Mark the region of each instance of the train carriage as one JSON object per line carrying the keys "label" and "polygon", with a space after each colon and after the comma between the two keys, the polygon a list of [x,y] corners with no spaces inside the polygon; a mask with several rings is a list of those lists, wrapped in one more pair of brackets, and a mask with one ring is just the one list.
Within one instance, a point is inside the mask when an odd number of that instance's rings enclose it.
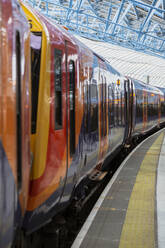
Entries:
{"label": "train carriage", "polygon": [[15,230],[21,226],[22,220],[26,209],[29,185],[30,163],[30,140],[29,136],[30,132],[30,53],[30,32],[27,21],[23,12],[22,11],[18,2],[14,0],[6,0],[0,2],[0,83],[0,247],[9,247],[14,239]]}
{"label": "train carriage", "polygon": [[[81,100],[82,96],[77,89],[77,71],[79,71],[79,67],[77,49],[73,41],[64,31],[64,35],[60,29],[56,28],[47,20],[24,5],[22,5],[31,26],[32,75],[32,133],[31,144],[33,156],[33,164],[32,168],[31,181],[27,213],[24,224],[25,228],[32,231],[44,224],[60,210],[59,204],[66,181],[69,168],[75,152],[75,148],[78,142],[82,115]],[[73,181],[68,189],[70,195],[73,188]],[[79,106],[80,112],[77,108],[75,111],[75,105]],[[75,115],[76,110],[80,115]],[[71,171],[72,179],[74,174]],[[73,123],[76,123],[75,128]]]}
{"label": "train carriage", "polygon": [[22,4],[23,9],[27,17],[31,27],[32,78],[32,130],[31,145],[33,156],[33,161],[28,206],[24,226],[27,231],[31,232],[45,224],[49,220],[56,214],[68,205],[71,198],[75,193],[76,186],[81,189],[80,195],[84,193],[83,187],[86,179],[92,177],[104,168],[103,164],[106,157],[108,157],[117,147],[121,147],[128,134],[125,131],[125,105],[124,101],[125,95],[125,78],[108,64],[105,60],[94,53],[63,29],[52,23],[51,21],[24,4]]}
{"label": "train carriage", "polygon": [[157,88],[153,86],[145,84],[144,83],[137,80],[132,79],[132,82],[134,86],[134,96],[133,100],[134,104],[134,110],[132,113],[133,115],[132,132],[131,136],[133,137],[138,135],[142,135],[146,133],[154,128],[158,128],[164,121],[163,113],[161,113],[161,104],[163,96],[163,93]]}
{"label": "train carriage", "polygon": [[160,102],[161,116],[160,125],[162,126],[165,120],[165,88],[161,87],[157,87],[163,94],[164,95],[160,95]]}

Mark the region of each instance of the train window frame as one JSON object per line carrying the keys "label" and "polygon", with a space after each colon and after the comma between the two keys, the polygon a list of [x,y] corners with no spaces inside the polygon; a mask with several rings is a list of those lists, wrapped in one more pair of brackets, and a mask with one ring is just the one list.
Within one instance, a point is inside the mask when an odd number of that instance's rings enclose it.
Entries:
{"label": "train window frame", "polygon": [[[55,107],[54,108],[54,124],[55,124],[54,128],[55,130],[59,130],[63,129],[63,125],[62,108],[62,50],[55,48],[54,51],[54,94],[55,98],[54,103]],[[56,67],[57,65],[58,67],[58,68]],[[58,60],[58,65],[57,63]],[[58,75],[58,77],[56,76]],[[57,73],[58,71],[58,74]]]}

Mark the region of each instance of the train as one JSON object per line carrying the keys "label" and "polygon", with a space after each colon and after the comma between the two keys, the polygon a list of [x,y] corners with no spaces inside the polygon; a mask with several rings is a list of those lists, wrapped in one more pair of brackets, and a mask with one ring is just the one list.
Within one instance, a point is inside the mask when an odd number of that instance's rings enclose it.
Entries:
{"label": "train", "polygon": [[88,48],[67,31],[25,3],[14,0],[5,0],[0,2],[0,120],[0,223],[0,247],[4,248],[11,247],[16,248],[41,247],[36,235],[50,223],[58,224],[59,216],[63,214],[74,199],[80,199],[85,197],[85,190],[91,181],[101,180],[110,169],[112,159],[123,149],[128,149],[132,143],[152,130],[162,127],[165,123],[165,89],[152,86],[135,79],[124,76],[116,70],[103,58]]}

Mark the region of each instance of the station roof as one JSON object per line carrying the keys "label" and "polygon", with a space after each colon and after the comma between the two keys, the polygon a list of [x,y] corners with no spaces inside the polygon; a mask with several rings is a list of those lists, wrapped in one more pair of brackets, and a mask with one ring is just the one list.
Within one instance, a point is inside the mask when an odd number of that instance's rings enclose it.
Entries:
{"label": "station roof", "polygon": [[45,14],[68,28],[72,32],[91,39],[99,40],[119,45],[133,49],[165,58],[165,0],[26,0]]}

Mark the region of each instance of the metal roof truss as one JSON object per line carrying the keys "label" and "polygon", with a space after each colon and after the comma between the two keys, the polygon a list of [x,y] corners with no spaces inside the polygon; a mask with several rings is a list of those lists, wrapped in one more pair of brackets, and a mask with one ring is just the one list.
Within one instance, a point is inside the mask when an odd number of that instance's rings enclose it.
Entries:
{"label": "metal roof truss", "polygon": [[72,32],[83,36],[87,38],[99,40],[121,45],[130,48],[163,57],[165,58],[165,0],[143,0],[145,1],[137,0],[28,0],[33,6],[37,8],[49,17],[51,17],[59,23],[65,26]]}

